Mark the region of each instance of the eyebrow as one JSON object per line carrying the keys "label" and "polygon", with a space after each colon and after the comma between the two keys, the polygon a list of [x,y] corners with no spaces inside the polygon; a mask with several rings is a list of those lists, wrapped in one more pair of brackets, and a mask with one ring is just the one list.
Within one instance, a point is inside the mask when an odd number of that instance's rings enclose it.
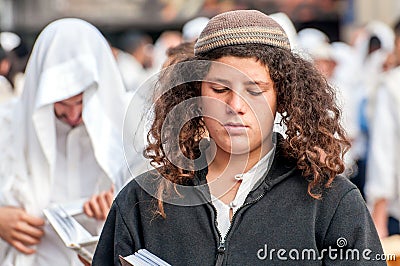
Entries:
{"label": "eyebrow", "polygon": [[[249,85],[254,85],[265,86],[269,84],[269,82],[260,80],[252,81],[253,80],[249,80],[245,82],[242,84]],[[229,84],[232,83],[228,80],[219,78],[210,78],[205,82],[211,82],[220,83]]]}
{"label": "eyebrow", "polygon": [[265,81],[247,81],[243,84],[248,85],[254,85],[263,86],[267,86],[269,83]]}
{"label": "eyebrow", "polygon": [[[208,82],[214,83],[221,84],[225,85],[229,87],[231,84],[232,83],[228,80],[219,78],[214,78],[212,77],[205,81]],[[270,83],[266,81],[257,80],[257,81],[248,80],[242,84],[247,85],[255,85],[260,87],[264,87],[269,85]]]}
{"label": "eyebrow", "polygon": [[231,82],[228,80],[227,80],[219,78],[214,78],[212,77],[207,80],[206,81],[206,82],[217,83],[225,85],[229,85],[227,86],[231,85]]}

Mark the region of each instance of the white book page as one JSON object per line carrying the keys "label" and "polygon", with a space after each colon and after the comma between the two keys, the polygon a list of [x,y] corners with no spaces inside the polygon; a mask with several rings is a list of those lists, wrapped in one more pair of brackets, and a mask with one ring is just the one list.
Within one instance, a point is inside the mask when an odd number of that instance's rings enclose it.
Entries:
{"label": "white book page", "polygon": [[92,244],[98,241],[98,236],[93,236],[80,224],[59,205],[55,205],[50,208],[45,209],[44,213],[50,223],[54,229],[63,241],[67,247],[78,248],[82,245]]}
{"label": "white book page", "polygon": [[[141,249],[139,250],[133,254],[126,257],[120,257],[121,262],[124,261],[130,264],[130,265],[139,266],[172,266],[166,262],[152,253],[145,249]],[[122,263],[124,265],[128,265],[123,263]]]}
{"label": "white book page", "polygon": [[61,203],[57,204],[59,205],[71,216],[73,216],[84,213],[83,212],[83,207],[84,203],[88,200],[87,198],[83,198],[75,201],[65,203]]}
{"label": "white book page", "polygon": [[121,257],[120,255],[120,258],[122,266],[128,265],[139,266],[151,266],[147,262],[142,260],[142,259],[138,257],[134,254],[133,254],[126,257]]}
{"label": "white book page", "polygon": [[141,249],[137,251],[138,255],[141,255],[145,257],[151,261],[154,265],[165,266],[172,266],[166,262],[149,251],[145,249]]}

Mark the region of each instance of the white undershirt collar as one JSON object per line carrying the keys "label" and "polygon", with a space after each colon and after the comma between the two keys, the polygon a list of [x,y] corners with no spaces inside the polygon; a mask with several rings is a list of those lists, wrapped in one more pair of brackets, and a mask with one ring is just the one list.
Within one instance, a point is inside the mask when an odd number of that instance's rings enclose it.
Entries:
{"label": "white undershirt collar", "polygon": [[243,181],[240,185],[235,197],[233,201],[228,204],[226,204],[217,198],[211,195],[212,202],[215,207],[217,211],[217,227],[220,232],[222,237],[224,238],[230,226],[230,219],[229,215],[231,208],[234,214],[244,203],[246,198],[249,193],[259,182],[263,178],[265,174],[269,169],[272,161],[276,146],[275,141],[273,147],[273,148],[247,172],[245,173],[235,175],[234,179]]}

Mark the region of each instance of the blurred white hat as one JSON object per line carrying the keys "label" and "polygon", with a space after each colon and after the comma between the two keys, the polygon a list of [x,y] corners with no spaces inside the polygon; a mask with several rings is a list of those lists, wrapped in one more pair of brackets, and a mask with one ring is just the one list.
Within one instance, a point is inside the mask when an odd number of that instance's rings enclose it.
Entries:
{"label": "blurred white hat", "polygon": [[329,43],[329,39],[327,35],[321,31],[317,29],[313,28],[307,28],[300,30],[298,33],[298,39],[299,45],[302,49],[307,50],[312,50],[313,47],[322,43]]}
{"label": "blurred white hat", "polygon": [[279,13],[275,13],[268,15],[273,19],[283,28],[285,32],[288,37],[290,44],[292,50],[297,50],[298,46],[297,39],[297,32],[292,21],[291,20],[286,14],[282,12],[277,12]]}
{"label": "blurred white hat", "polygon": [[331,46],[329,43],[321,42],[321,43],[316,45],[313,49],[309,50],[310,55],[314,60],[318,59],[323,60],[335,60],[335,59],[333,55]]}
{"label": "blurred white hat", "polygon": [[374,20],[367,23],[366,28],[369,33],[371,37],[374,35],[378,37],[381,42],[382,48],[388,51],[392,51],[394,49],[394,45],[395,35],[393,30],[390,26],[385,23],[381,21]]}
{"label": "blurred white hat", "polygon": [[354,49],[348,44],[344,42],[339,41],[331,43],[331,47],[332,55],[335,59],[336,61],[341,62],[347,63],[351,63],[351,61],[354,61]]}
{"label": "blurred white hat", "polygon": [[306,28],[298,31],[298,41],[299,49],[303,58],[308,59],[306,60],[313,59],[332,59],[332,50],[329,42],[329,38],[326,34],[319,30],[314,28]]}
{"label": "blurred white hat", "polygon": [[197,17],[185,23],[182,29],[182,34],[184,41],[193,41],[198,38],[202,31],[205,27],[210,19],[206,17]]}
{"label": "blurred white hat", "polygon": [[0,35],[0,44],[3,49],[7,52],[11,51],[21,43],[21,38],[16,34],[12,32],[1,32]]}

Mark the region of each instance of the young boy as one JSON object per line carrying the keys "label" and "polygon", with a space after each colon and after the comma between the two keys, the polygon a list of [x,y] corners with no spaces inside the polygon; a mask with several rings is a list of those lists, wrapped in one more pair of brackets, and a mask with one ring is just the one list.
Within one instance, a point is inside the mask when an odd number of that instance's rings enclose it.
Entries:
{"label": "young boy", "polygon": [[[135,179],[123,189],[114,202],[104,227],[96,252],[93,265],[105,265],[118,264],[119,256],[128,256],[143,247],[173,265],[258,265],[270,262],[274,265],[289,264],[325,265],[347,263],[363,265],[370,263],[386,265],[384,261],[374,260],[382,251],[376,231],[359,191],[346,179],[337,175],[345,170],[342,157],[349,145],[340,123],[340,112],[335,104],[334,91],[312,64],[293,54],[286,34],[276,22],[261,12],[250,10],[240,10],[221,14],[211,19],[195,44],[194,51],[195,57],[177,65],[160,80],[160,86],[164,91],[156,101],[154,108],[154,121],[148,136],[147,156],[157,168]],[[287,129],[285,139],[272,131],[276,112],[280,113]]]}

